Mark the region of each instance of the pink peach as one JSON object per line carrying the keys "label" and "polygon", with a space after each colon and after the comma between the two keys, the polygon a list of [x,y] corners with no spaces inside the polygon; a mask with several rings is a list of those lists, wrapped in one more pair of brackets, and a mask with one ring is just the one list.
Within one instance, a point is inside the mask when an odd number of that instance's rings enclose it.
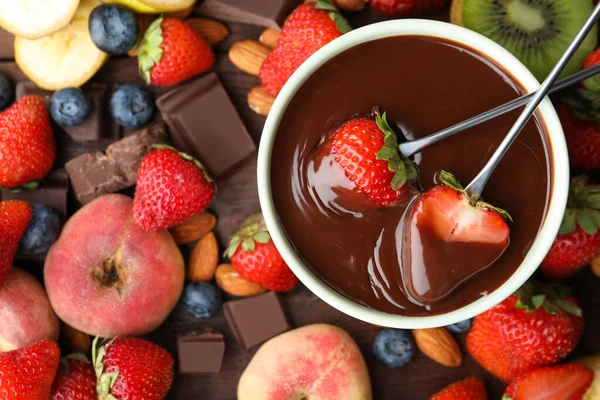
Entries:
{"label": "pink peach", "polygon": [[42,285],[30,274],[14,266],[10,272],[8,278],[0,289],[0,351],[8,351],[18,349],[43,340],[58,340],[60,327],[58,319],[52,309]]}
{"label": "pink peach", "polygon": [[44,278],[50,301],[57,315],[69,325],[88,334],[104,337],[145,334],[155,329],[164,321],[175,305],[182,291],[184,280],[184,261],[176,244],[168,231],[145,232],[135,224],[132,215],[132,200],[124,195],[113,194],[103,196],[86,205],[68,220],[58,240],[49,251],[44,268]]}
{"label": "pink peach", "polygon": [[372,400],[371,386],[365,362],[356,343],[345,331],[334,326],[323,324],[315,324],[292,330],[267,341],[257,352],[243,373],[238,384],[238,400],[329,400],[333,399],[356,400]]}

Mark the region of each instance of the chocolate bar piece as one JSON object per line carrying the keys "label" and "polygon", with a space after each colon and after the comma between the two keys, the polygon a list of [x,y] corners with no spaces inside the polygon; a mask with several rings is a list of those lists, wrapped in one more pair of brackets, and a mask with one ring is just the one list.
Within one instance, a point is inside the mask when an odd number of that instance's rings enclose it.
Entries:
{"label": "chocolate bar piece", "polygon": [[152,146],[159,143],[167,143],[166,127],[161,123],[145,128],[136,133],[110,145],[105,152],[96,152],[84,154],[68,162],[65,167],[70,178],[73,189],[78,200],[81,204],[85,204],[104,194],[113,193],[134,185],[137,177],[137,171],[143,157],[152,150]]}
{"label": "chocolate bar piece", "polygon": [[16,99],[18,100],[28,95],[34,95],[38,96],[42,98],[48,107],[50,104],[51,97],[53,92],[39,88],[33,82],[27,81],[21,81],[16,84]]}
{"label": "chocolate bar piece", "polygon": [[169,128],[172,140],[176,147],[198,159],[207,169],[210,175],[217,180],[227,177],[233,173],[237,167],[251,155],[255,153],[256,148],[253,142],[230,99],[215,73],[211,73],[184,85],[178,87],[159,97],[157,101],[157,106]]}
{"label": "chocolate bar piece", "polygon": [[203,333],[186,335],[178,338],[179,370],[181,374],[206,375],[210,375],[218,373],[221,367],[225,351],[225,344],[222,334],[215,332],[205,332]]}
{"label": "chocolate bar piece", "polygon": [[222,20],[256,25],[278,29],[282,27],[284,22],[287,17],[303,0],[206,0],[196,5],[196,11],[207,16]]}
{"label": "chocolate bar piece", "polygon": [[239,300],[225,302],[224,307],[225,317],[237,340],[246,350],[290,329],[290,326],[286,318],[279,299],[277,295],[273,292],[269,292],[264,294]]}
{"label": "chocolate bar piece", "polygon": [[67,203],[69,183],[66,171],[62,169],[51,171],[41,182],[39,187],[35,189],[24,189],[17,191],[13,191],[2,189],[0,194],[2,200],[21,200],[31,204],[43,204],[54,209],[65,220],[67,216]]}
{"label": "chocolate bar piece", "polygon": [[97,140],[103,138],[119,139],[120,135],[120,128],[116,122],[109,114],[109,85],[101,83],[90,83],[82,88],[90,97],[92,101],[92,112],[84,122],[80,125],[71,127],[61,126],[64,131],[75,141],[81,142]]}

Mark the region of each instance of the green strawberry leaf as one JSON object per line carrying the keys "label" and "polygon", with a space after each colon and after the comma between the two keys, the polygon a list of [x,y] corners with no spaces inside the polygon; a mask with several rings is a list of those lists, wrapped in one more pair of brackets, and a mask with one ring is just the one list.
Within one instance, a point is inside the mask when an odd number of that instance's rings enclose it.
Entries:
{"label": "green strawberry leaf", "polygon": [[337,29],[343,34],[350,32],[352,28],[348,21],[341,15],[336,7],[328,0],[317,0],[315,3],[315,8],[325,11],[329,11],[328,15],[332,21],[336,24]]}
{"label": "green strawberry leaf", "polygon": [[582,315],[582,310],[574,304],[566,300],[562,299],[555,299],[554,302],[558,307],[566,312],[575,316],[581,317],[583,314]]}
{"label": "green strawberry leaf", "polygon": [[247,252],[251,252],[255,250],[255,243],[253,239],[251,238],[246,238],[242,240],[242,247],[243,251]]}
{"label": "green strawberry leaf", "polygon": [[577,223],[583,230],[586,233],[590,235],[595,235],[598,231],[598,226],[596,223],[594,216],[590,213],[584,210],[576,213]]}
{"label": "green strawberry leaf", "polygon": [[464,191],[464,188],[459,182],[454,175],[446,171],[442,170],[439,174],[439,179],[443,185],[453,188],[460,191]]}
{"label": "green strawberry leaf", "polygon": [[375,121],[381,131],[385,134],[384,141],[384,145],[378,152],[376,158],[379,160],[387,161],[389,170],[395,173],[391,183],[392,190],[398,190],[409,181],[413,181],[417,179],[418,175],[418,170],[416,166],[411,160],[401,158],[398,149],[398,145],[397,136],[387,122],[386,113],[380,114],[376,112]]}
{"label": "green strawberry leaf", "polygon": [[269,242],[271,240],[269,232],[263,231],[255,234],[253,238],[255,242],[265,244]]}
{"label": "green strawberry leaf", "polygon": [[256,247],[256,243],[268,243],[271,239],[266,227],[262,213],[256,213],[248,216],[239,229],[230,236],[230,241],[224,255],[231,258],[239,247],[241,245],[243,251],[248,252],[254,251]]}
{"label": "green strawberry leaf", "polygon": [[536,309],[540,308],[544,303],[547,297],[545,294],[540,294],[531,297],[531,300],[534,307]]}
{"label": "green strawberry leaf", "polygon": [[564,214],[560,229],[559,230],[559,235],[566,235],[571,233],[575,231],[577,224],[577,216],[575,211],[567,209]]}
{"label": "green strawberry leaf", "polygon": [[159,17],[149,26],[144,35],[137,50],[138,64],[139,70],[142,77],[147,84],[151,84],[150,72],[151,68],[162,60],[163,54],[163,49],[160,47],[163,41],[161,23],[162,25],[163,18]]}

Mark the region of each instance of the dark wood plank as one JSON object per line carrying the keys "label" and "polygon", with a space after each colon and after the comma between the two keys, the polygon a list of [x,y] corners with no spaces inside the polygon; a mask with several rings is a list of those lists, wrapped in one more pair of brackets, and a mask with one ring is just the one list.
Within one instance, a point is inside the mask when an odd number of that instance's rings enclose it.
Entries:
{"label": "dark wood plank", "polygon": [[[292,292],[281,295],[292,324],[297,327],[314,323],[329,323],[346,329],[358,343],[369,367],[375,399],[395,399],[426,400],[435,392],[448,384],[468,376],[478,376],[486,381],[491,400],[500,398],[505,385],[484,371],[465,353],[465,360],[460,368],[449,368],[441,366],[419,353],[411,364],[399,370],[388,369],[377,362],[371,352],[372,340],[380,328],[348,317],[328,305],[301,286]],[[241,373],[257,349],[246,351],[236,343],[222,313],[208,319],[197,319],[187,314],[179,304],[166,322],[148,337],[165,347],[176,356],[176,341],[177,335],[210,328],[218,330],[225,334],[227,348],[222,371],[215,376],[205,377],[178,376],[167,399],[193,399],[228,400],[236,398],[237,382]],[[218,217],[216,232],[221,247],[225,247],[227,237],[244,218],[248,214],[259,210],[256,181],[256,157],[251,157],[233,177],[219,183],[218,194],[211,208]],[[231,35],[216,47],[217,59],[215,69],[254,139],[258,143],[265,118],[258,116],[249,109],[246,100],[247,91],[259,83],[258,79],[244,74],[231,65],[227,57],[227,51],[234,42],[246,38],[258,38],[263,29],[255,26],[227,23]],[[581,342],[571,359],[584,355],[600,352],[600,299],[596,293],[600,281],[587,270],[582,272],[571,281],[587,316],[586,329]],[[116,83],[133,82],[142,83],[138,75],[135,60],[124,58],[111,59],[99,72],[93,80]],[[88,143],[75,143],[65,136],[59,135],[60,152],[57,167],[78,154],[103,149],[110,143],[106,140]],[[12,35],[0,30],[0,65],[0,71],[7,73],[15,82],[27,79],[13,62],[8,60],[13,58]],[[348,15],[351,24],[356,27],[386,19],[372,10]],[[22,265],[35,272],[40,276],[40,266]],[[447,13],[441,13],[430,17],[437,19],[447,19]],[[151,88],[156,95],[163,93],[163,89]],[[459,336],[464,351],[464,335]],[[189,253],[189,247],[184,249],[184,254]]]}

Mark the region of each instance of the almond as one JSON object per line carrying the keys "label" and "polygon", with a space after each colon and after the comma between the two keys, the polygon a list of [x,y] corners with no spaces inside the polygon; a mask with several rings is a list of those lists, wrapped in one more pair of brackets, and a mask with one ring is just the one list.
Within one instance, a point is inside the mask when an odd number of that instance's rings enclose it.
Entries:
{"label": "almond", "polygon": [[261,67],[271,50],[266,46],[255,40],[242,40],[234,44],[229,51],[229,58],[232,64],[241,70],[251,75],[258,76]]}
{"label": "almond", "polygon": [[249,91],[247,99],[249,106],[252,110],[258,114],[263,116],[267,116],[274,102],[275,98],[266,92],[263,86],[257,86]]}
{"label": "almond", "polygon": [[170,229],[171,234],[178,245],[187,244],[194,242],[203,237],[214,229],[216,224],[216,217],[209,212],[202,212],[191,217],[179,224],[171,228]]}
{"label": "almond", "polygon": [[335,2],[340,9],[347,11],[360,11],[364,9],[366,4],[365,0],[334,0],[334,4]]}
{"label": "almond", "polygon": [[591,263],[591,268],[594,275],[600,278],[600,258],[595,258]]}
{"label": "almond", "polygon": [[418,348],[427,356],[437,362],[445,366],[452,367],[458,367],[462,362],[462,353],[456,340],[448,330],[443,328],[421,329],[413,330],[413,334]]}
{"label": "almond", "polygon": [[67,342],[72,351],[75,352],[88,353],[91,348],[91,339],[89,335],[78,330],[65,323],[62,323],[61,333],[63,337]]}
{"label": "almond", "polygon": [[266,292],[266,289],[255,283],[248,281],[241,277],[239,275],[231,264],[222,264],[217,267],[215,278],[218,285],[225,292],[232,295],[242,297],[251,296]]}
{"label": "almond", "polygon": [[274,48],[278,40],[280,35],[280,31],[275,29],[269,28],[268,28],[264,31],[263,31],[259,38],[259,42],[270,48]]}
{"label": "almond", "polygon": [[219,257],[217,240],[213,232],[209,232],[198,241],[191,254],[188,263],[188,279],[193,282],[197,281],[208,282],[213,279],[217,266]]}
{"label": "almond", "polygon": [[183,20],[184,19],[190,16],[194,9],[195,4],[193,4],[189,6],[189,7],[182,10],[175,11],[166,13],[164,15],[165,18],[174,18]]}
{"label": "almond", "polygon": [[197,32],[206,40],[208,44],[212,46],[217,44],[226,38],[230,34],[226,26],[219,22],[211,19],[205,18],[189,18],[184,21]]}

